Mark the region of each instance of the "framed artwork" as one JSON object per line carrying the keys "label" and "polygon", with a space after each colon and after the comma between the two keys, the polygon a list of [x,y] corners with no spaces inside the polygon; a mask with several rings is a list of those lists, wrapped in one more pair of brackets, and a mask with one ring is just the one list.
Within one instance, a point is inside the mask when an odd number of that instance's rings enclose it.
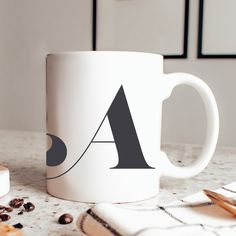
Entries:
{"label": "framed artwork", "polygon": [[93,0],[93,50],[113,50],[134,51],[138,51],[158,53],[162,54],[166,58],[187,58],[188,42],[189,7],[189,0],[137,0],[133,1],[129,0]]}
{"label": "framed artwork", "polygon": [[235,28],[236,20],[236,16],[235,12],[236,6],[236,0],[199,0],[199,18],[198,41],[198,58],[236,58],[236,26]]}

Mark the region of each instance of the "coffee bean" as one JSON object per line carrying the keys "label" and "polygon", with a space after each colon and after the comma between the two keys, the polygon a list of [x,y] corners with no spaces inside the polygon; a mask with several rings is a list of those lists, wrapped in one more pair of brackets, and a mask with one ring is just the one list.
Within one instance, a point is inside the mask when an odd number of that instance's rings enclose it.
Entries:
{"label": "coffee bean", "polygon": [[0,214],[4,212],[5,210],[5,206],[0,205]]}
{"label": "coffee bean", "polygon": [[16,214],[18,215],[23,215],[23,211],[21,211]]}
{"label": "coffee bean", "polygon": [[11,207],[5,207],[5,211],[10,212],[14,211],[13,210],[13,208]]}
{"label": "coffee bean", "polygon": [[22,227],[24,226],[20,223],[16,223],[18,224],[14,224],[13,227],[20,229],[24,228]]}
{"label": "coffee bean", "polygon": [[70,214],[66,213],[62,215],[61,215],[58,220],[58,223],[61,224],[70,224],[73,220],[73,216]]}
{"label": "coffee bean", "polygon": [[0,214],[0,221],[8,221],[11,217],[9,215],[5,214]]}
{"label": "coffee bean", "polygon": [[0,206],[0,214],[6,211],[6,212],[10,212],[14,210],[10,207],[5,206],[1,205]]}
{"label": "coffee bean", "polygon": [[29,212],[34,210],[35,208],[34,204],[30,203],[32,202],[28,202],[22,206],[24,207],[26,212]]}
{"label": "coffee bean", "polygon": [[23,205],[24,201],[24,199],[18,198],[14,198],[16,199],[12,199],[9,203],[10,206],[14,208],[18,208]]}

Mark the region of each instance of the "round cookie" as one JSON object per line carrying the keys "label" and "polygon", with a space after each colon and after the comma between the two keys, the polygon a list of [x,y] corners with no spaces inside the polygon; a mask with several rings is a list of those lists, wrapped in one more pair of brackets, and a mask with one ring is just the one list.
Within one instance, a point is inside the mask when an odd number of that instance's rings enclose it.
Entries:
{"label": "round cookie", "polygon": [[9,192],[10,188],[10,183],[9,170],[5,167],[0,165],[0,184],[1,182],[0,187],[0,197],[4,196],[5,195]]}
{"label": "round cookie", "polygon": [[19,230],[10,225],[2,223],[0,223],[0,235],[3,236],[24,236],[21,230]]}

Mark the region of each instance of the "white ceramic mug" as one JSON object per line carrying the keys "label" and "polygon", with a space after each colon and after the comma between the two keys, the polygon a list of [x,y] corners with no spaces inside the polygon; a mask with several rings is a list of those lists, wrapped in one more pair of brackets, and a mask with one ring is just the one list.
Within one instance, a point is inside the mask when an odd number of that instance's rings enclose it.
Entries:
{"label": "white ceramic mug", "polygon": [[[213,155],[217,142],[219,126],[219,120],[217,106],[213,94],[207,85],[202,80],[192,75],[183,73],[163,74],[163,57],[157,54],[133,52],[91,51],[89,52],[70,52],[51,54],[47,55],[47,130],[48,134],[47,169],[47,189],[49,193],[57,197],[65,199],[86,202],[128,202],[146,199],[156,195],[159,191],[159,179],[162,175],[177,178],[188,178],[200,173],[207,165]],[[175,167],[160,149],[162,102],[169,97],[174,87],[181,84],[190,85],[198,91],[204,102],[207,116],[207,129],[205,143],[201,153],[192,165],[184,167]]]}

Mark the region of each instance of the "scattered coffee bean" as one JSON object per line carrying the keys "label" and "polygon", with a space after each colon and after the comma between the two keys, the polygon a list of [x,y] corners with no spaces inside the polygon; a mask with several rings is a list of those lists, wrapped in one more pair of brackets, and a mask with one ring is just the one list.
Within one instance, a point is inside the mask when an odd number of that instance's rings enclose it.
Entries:
{"label": "scattered coffee bean", "polygon": [[12,212],[13,210],[13,208],[11,207],[5,207],[5,211],[8,212]]}
{"label": "scattered coffee bean", "polygon": [[18,208],[23,205],[24,201],[24,199],[18,198],[14,198],[16,199],[12,199],[9,203],[10,206],[14,208]]}
{"label": "scattered coffee bean", "polygon": [[22,229],[23,227],[24,226],[20,223],[16,223],[18,224],[15,224],[12,226],[18,229]]}
{"label": "scattered coffee bean", "polygon": [[28,202],[22,206],[24,207],[26,212],[29,212],[34,210],[35,208],[34,204],[30,203],[32,202]]}
{"label": "scattered coffee bean", "polygon": [[61,224],[70,224],[73,220],[73,216],[70,214],[66,213],[62,215],[61,215],[58,220],[58,223]]}
{"label": "scattered coffee bean", "polygon": [[23,215],[23,211],[21,211],[16,214],[18,215]]}
{"label": "scattered coffee bean", "polygon": [[4,221],[2,222],[7,221],[11,218],[9,215],[5,214],[0,214],[0,221]]}
{"label": "scattered coffee bean", "polygon": [[5,206],[0,205],[0,214],[4,212],[5,210]]}

